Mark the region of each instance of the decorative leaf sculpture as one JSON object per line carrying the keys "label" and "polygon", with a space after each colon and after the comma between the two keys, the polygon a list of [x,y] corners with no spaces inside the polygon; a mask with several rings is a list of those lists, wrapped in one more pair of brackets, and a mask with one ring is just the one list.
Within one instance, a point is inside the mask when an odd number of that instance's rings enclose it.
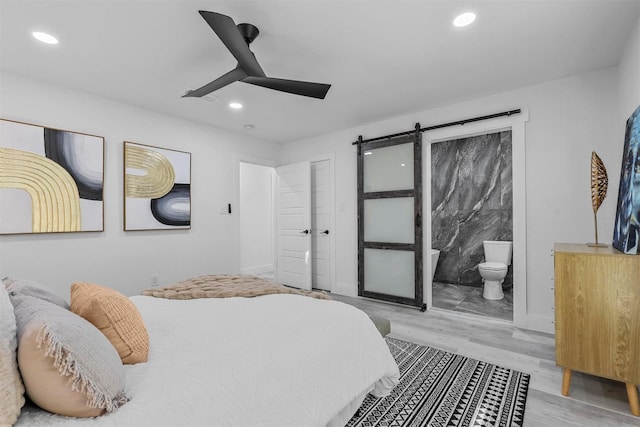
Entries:
{"label": "decorative leaf sculpture", "polygon": [[594,210],[594,215],[598,210],[606,196],[608,185],[608,177],[606,169],[600,157],[593,150],[591,158],[591,194],[593,210]]}
{"label": "decorative leaf sculpture", "polygon": [[608,177],[604,164],[595,151],[592,151],[591,162],[591,191],[592,205],[594,214],[595,230],[595,243],[588,243],[588,246],[601,247],[606,247],[606,244],[600,244],[598,241],[597,216],[597,212],[602,203],[605,199],[608,187]]}

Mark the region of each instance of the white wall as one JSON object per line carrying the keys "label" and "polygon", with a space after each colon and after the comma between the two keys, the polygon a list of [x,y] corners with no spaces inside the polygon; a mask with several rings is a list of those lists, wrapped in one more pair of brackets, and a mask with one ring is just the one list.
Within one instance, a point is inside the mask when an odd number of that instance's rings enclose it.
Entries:
{"label": "white wall", "polygon": [[[42,125],[104,136],[106,144],[105,171],[105,232],[99,233],[0,236],[0,278],[8,275],[28,277],[50,284],[62,297],[68,298],[68,286],[72,281],[83,280],[105,284],[132,295],[149,286],[151,274],[158,274],[161,285],[199,274],[233,271],[239,260],[234,259],[232,216],[219,214],[220,208],[233,200],[233,158],[238,155],[278,160],[278,148],[270,143],[154,113],[108,100],[30,80],[5,72],[0,75],[0,117]],[[589,161],[591,150],[597,151],[606,165],[610,178],[608,195],[599,212],[600,241],[610,242],[615,214],[625,121],[640,101],[640,20],[628,41],[619,67],[572,77],[386,120],[286,145],[280,149],[279,163],[285,164],[335,152],[336,197],[335,201],[336,281],[335,292],[350,295],[357,294],[356,175],[352,143],[360,133],[366,138],[411,129],[417,121],[424,126],[515,108],[528,108],[530,118],[526,125],[527,251],[528,315],[530,328],[551,332],[553,259],[549,254],[554,242],[584,242],[593,240],[593,224],[589,188]],[[122,232],[122,144],[123,140],[192,152],[192,229],[188,231],[170,231]]]}
{"label": "white wall", "polygon": [[245,162],[241,162],[239,170],[240,190],[239,208],[240,222],[240,272],[244,274],[262,275],[266,273],[274,274],[273,256],[274,240],[273,196],[272,192],[274,175],[274,168]]}
{"label": "white wall", "polygon": [[[303,160],[333,150],[336,156],[336,286],[334,291],[350,295],[357,294],[356,156],[351,143],[361,134],[366,138],[413,129],[416,122],[426,126],[518,108],[528,108],[529,120],[526,124],[527,288],[527,328],[553,332],[553,293],[552,289],[553,261],[551,254],[554,242],[582,242],[593,241],[593,217],[590,195],[590,158],[592,149],[597,151],[607,167],[610,177],[619,176],[621,143],[619,136],[617,69],[611,68],[596,72],[563,79],[452,105],[411,114],[286,145],[282,148],[281,161],[285,163]],[[601,241],[611,242],[617,190],[617,180],[610,184],[609,195],[599,210],[599,236]]]}
{"label": "white wall", "polygon": [[[274,144],[151,112],[127,105],[31,80],[4,72],[0,77],[0,117],[34,124],[105,136],[105,231],[90,233],[8,235],[0,236],[0,276],[28,277],[50,285],[61,297],[69,298],[69,285],[74,281],[88,281],[112,287],[128,295],[136,294],[149,287],[152,274],[158,274],[160,286],[200,274],[233,272],[234,263],[232,215],[220,215],[221,207],[233,201],[233,155],[249,154],[275,160],[277,151]],[[192,152],[192,207],[191,230],[147,231],[123,232],[123,144],[124,140],[138,143]]]}
{"label": "white wall", "polygon": [[[631,114],[640,104],[640,17],[626,44],[619,66],[619,91],[620,101],[619,106],[620,118],[624,123]],[[624,127],[620,131],[624,134]]]}

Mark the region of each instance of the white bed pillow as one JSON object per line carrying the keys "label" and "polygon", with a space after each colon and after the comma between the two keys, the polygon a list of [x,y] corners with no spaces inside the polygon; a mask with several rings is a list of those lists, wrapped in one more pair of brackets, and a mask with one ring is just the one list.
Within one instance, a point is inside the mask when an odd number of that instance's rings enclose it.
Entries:
{"label": "white bed pillow", "polygon": [[16,351],[17,347],[17,336],[16,321],[13,306],[9,298],[7,291],[4,286],[0,286],[0,426],[11,425],[15,423],[24,404],[24,388],[18,368]]}
{"label": "white bed pillow", "polygon": [[69,310],[69,304],[63,299],[57,295],[46,286],[38,282],[29,279],[5,277],[3,283],[8,292],[12,292],[20,294],[27,295],[47,301]]}
{"label": "white bed pillow", "polygon": [[42,408],[54,413],[76,417],[90,417],[113,411],[126,402],[124,368],[116,350],[102,333],[93,325],[81,317],[55,304],[31,296],[9,292],[14,307],[18,333],[18,363],[26,391],[31,400]]}

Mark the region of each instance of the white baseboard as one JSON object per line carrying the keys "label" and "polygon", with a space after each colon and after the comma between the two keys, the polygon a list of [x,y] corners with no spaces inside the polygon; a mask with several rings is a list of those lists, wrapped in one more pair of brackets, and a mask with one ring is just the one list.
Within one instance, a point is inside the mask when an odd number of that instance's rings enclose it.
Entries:
{"label": "white baseboard", "polygon": [[336,282],[330,292],[340,295],[352,297],[356,297],[358,294],[357,289],[357,285],[352,284],[348,283],[342,283]]}
{"label": "white baseboard", "polygon": [[241,274],[253,275],[261,277],[269,277],[273,278],[275,276],[274,265],[264,265],[262,266],[250,267],[246,268],[242,268],[240,271]]}
{"label": "white baseboard", "polygon": [[526,324],[522,327],[525,329],[541,332],[552,334],[555,334],[555,325],[553,319],[541,316],[527,315],[526,318]]}

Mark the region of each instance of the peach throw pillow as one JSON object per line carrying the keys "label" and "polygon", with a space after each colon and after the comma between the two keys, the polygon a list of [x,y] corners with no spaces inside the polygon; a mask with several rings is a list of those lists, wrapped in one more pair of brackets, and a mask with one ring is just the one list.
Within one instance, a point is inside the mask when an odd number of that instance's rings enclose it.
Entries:
{"label": "peach throw pillow", "polygon": [[71,287],[70,310],[84,318],[98,328],[107,338],[115,348],[124,364],[133,364],[148,361],[149,337],[141,315],[133,303],[125,296],[116,290],[95,284],[83,283],[73,283]]}
{"label": "peach throw pillow", "polygon": [[70,311],[50,302],[33,297],[12,292],[10,296],[15,312],[18,334],[18,364],[27,394],[35,404],[50,412],[73,417],[94,417],[106,412],[114,411],[127,402],[125,391],[126,378],[122,362],[116,350],[104,335],[91,323]]}
{"label": "peach throw pillow", "polygon": [[[91,407],[88,403],[87,390],[81,391],[71,385],[73,380],[68,376],[60,374],[59,369],[56,365],[52,356],[48,356],[36,339],[41,328],[39,324],[32,322],[26,329],[20,341],[19,354],[20,369],[22,369],[29,396],[37,405],[51,412],[72,417],[96,417],[102,415],[106,410],[102,407]],[[96,329],[95,334],[101,335]]]}

